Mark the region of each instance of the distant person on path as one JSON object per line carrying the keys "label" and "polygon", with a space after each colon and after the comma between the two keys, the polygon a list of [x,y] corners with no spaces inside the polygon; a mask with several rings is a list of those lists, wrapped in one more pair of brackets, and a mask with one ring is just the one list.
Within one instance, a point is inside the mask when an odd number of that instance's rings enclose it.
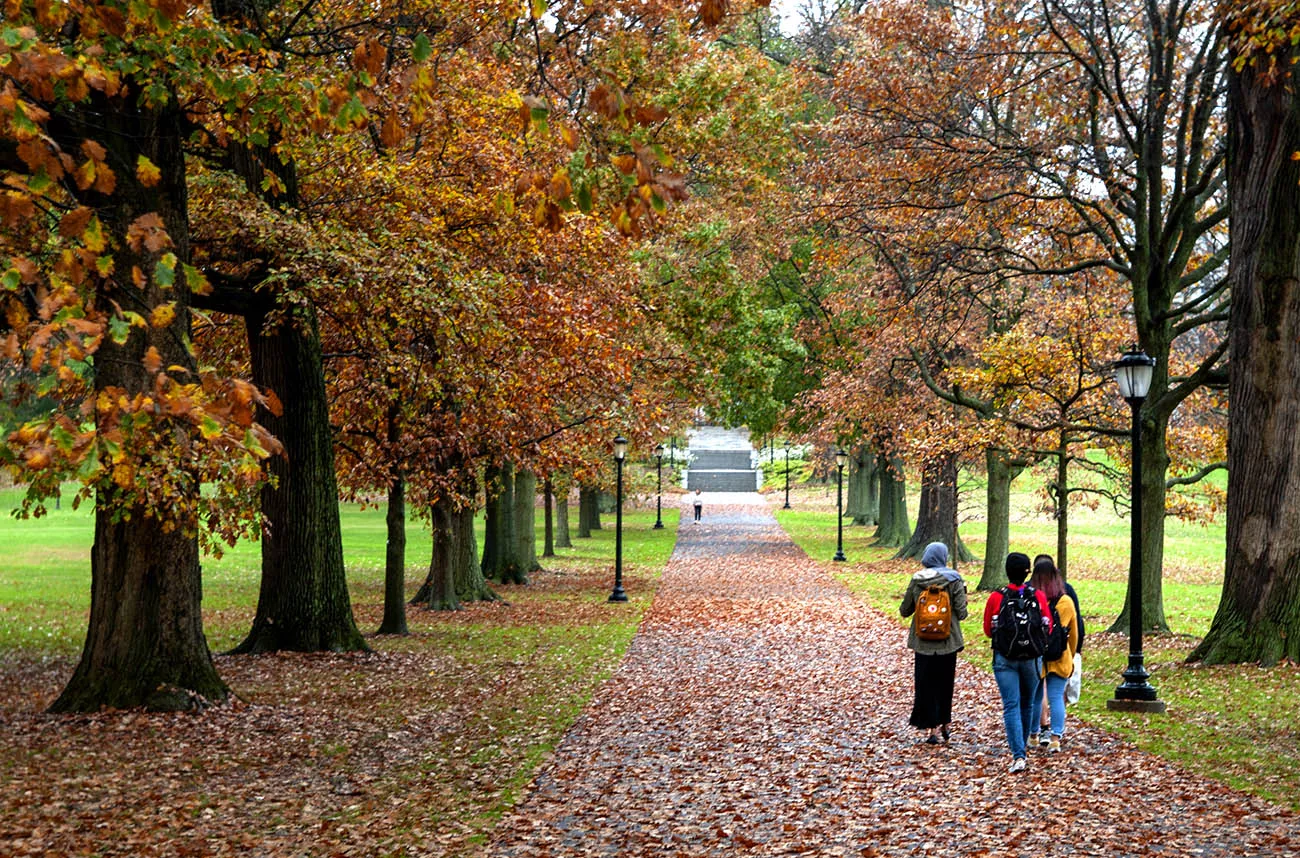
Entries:
{"label": "distant person on path", "polygon": [[957,654],[965,647],[960,622],[967,617],[967,589],[965,581],[958,572],[948,567],[949,550],[943,542],[931,542],[924,550],[921,561],[923,568],[912,576],[899,610],[902,617],[913,617],[908,636],[908,647],[914,651],[914,702],[909,722],[912,726],[929,731],[926,743],[935,744],[949,739]]}
{"label": "distant person on path", "polygon": [[697,488],[692,499],[694,512],[694,519],[695,523],[700,523],[702,512],[702,499],[701,490]]}
{"label": "distant person on path", "polygon": [[1031,570],[1028,555],[1014,551],[1006,558],[1005,567],[1008,583],[991,594],[985,605],[984,633],[993,640],[993,669],[1003,706],[1004,725],[1012,757],[1011,772],[1022,772],[1026,766],[1026,739],[1038,714],[1033,709],[1033,696],[1041,675],[1041,656],[1046,635],[1050,630],[1050,608],[1045,597],[1024,582]]}
{"label": "distant person on path", "polygon": [[[1066,631],[1063,651],[1058,655],[1049,650],[1045,656],[1041,679],[1034,694],[1033,712],[1038,716],[1045,701],[1050,711],[1050,738],[1044,736],[1049,753],[1060,752],[1065,722],[1065,703],[1064,699],[1066,684],[1074,668],[1074,654],[1078,641],[1078,620],[1073,600],[1065,597],[1064,583],[1054,563],[1049,558],[1035,563],[1031,580],[1032,587],[1047,599],[1049,606],[1056,611],[1053,623],[1058,616],[1062,628]],[[1036,732],[1030,736],[1030,745],[1038,744],[1040,734]]]}
{"label": "distant person on path", "polygon": [[[1085,635],[1085,623],[1077,593],[1070,583],[1062,577],[1065,595],[1069,596],[1074,606],[1077,622],[1077,645],[1074,649],[1075,661],[1075,670],[1081,669],[1081,656]],[[1040,717],[1041,733],[1047,733],[1050,729],[1050,713],[1047,699],[1044,695]],[[1053,556],[1045,554],[1039,554],[1034,557],[1033,563],[1035,571],[1039,563],[1045,561],[1055,566]],[[1078,687],[1078,678],[1071,683]]]}

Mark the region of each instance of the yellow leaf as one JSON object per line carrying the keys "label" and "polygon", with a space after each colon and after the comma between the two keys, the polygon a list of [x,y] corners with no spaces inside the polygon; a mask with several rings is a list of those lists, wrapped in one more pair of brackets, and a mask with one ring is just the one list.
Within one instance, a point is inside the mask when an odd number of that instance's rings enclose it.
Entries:
{"label": "yellow leaf", "polygon": [[142,154],[137,157],[136,177],[144,187],[152,187],[160,182],[161,178],[161,174],[159,168],[149,159]]}

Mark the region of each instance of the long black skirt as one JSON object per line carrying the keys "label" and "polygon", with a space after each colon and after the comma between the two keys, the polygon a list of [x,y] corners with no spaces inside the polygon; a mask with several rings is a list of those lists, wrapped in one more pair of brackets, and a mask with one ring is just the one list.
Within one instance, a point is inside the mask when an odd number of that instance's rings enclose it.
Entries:
{"label": "long black skirt", "polygon": [[912,726],[923,729],[929,729],[950,723],[957,653],[941,655],[915,654],[915,689],[914,704],[909,721]]}

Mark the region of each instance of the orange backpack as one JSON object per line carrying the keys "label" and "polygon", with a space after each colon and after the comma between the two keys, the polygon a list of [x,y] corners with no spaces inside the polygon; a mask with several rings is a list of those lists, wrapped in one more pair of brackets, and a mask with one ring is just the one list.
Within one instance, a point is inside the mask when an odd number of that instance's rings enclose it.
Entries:
{"label": "orange backpack", "polygon": [[949,594],[946,586],[935,584],[925,588],[918,597],[916,608],[916,634],[919,639],[931,641],[947,640],[951,633],[951,607]]}

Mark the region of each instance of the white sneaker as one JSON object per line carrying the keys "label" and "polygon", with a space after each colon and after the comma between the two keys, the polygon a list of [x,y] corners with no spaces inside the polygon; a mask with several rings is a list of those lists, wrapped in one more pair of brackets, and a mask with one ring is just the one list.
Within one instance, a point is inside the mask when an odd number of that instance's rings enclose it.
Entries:
{"label": "white sneaker", "polygon": [[1016,773],[1024,771],[1026,767],[1026,759],[1022,757],[1018,757],[1013,760],[1009,770],[1012,773]]}

